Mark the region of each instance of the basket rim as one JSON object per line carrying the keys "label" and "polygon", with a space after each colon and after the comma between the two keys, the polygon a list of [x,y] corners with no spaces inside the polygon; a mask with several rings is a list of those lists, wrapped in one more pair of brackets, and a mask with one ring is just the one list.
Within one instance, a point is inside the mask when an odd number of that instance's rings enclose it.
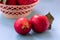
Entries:
{"label": "basket rim", "polygon": [[0,5],[11,6],[27,6],[32,5],[39,2],[40,1],[37,1],[31,4],[25,5],[10,5],[0,4]]}

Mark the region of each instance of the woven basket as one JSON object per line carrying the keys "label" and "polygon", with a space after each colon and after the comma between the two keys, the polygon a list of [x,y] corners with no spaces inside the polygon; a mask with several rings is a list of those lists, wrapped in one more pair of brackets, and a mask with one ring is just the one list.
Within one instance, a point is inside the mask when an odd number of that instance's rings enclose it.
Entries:
{"label": "woven basket", "polygon": [[34,7],[38,2],[37,0],[37,2],[27,5],[8,5],[0,4],[0,10],[4,13],[2,14],[8,18],[14,18],[25,17],[29,15],[32,11]]}

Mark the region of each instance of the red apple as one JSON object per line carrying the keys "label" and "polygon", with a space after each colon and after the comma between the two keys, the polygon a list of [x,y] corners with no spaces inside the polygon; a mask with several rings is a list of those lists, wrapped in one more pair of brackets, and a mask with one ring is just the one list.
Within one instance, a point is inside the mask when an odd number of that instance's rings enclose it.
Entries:
{"label": "red apple", "polygon": [[6,3],[8,5],[16,5],[16,0],[7,0]]}
{"label": "red apple", "polygon": [[23,35],[28,34],[31,29],[31,25],[28,19],[24,18],[19,18],[19,19],[15,21],[14,26],[15,30],[18,34],[22,34]]}
{"label": "red apple", "polygon": [[46,31],[47,30],[49,26],[49,22],[47,17],[43,15],[36,15],[32,16],[32,18],[30,20],[30,21],[32,25],[32,29],[36,32],[40,33]]}
{"label": "red apple", "polygon": [[1,1],[0,4],[3,4]]}
{"label": "red apple", "polygon": [[26,5],[34,3],[35,2],[39,0],[18,0],[18,3],[21,5]]}

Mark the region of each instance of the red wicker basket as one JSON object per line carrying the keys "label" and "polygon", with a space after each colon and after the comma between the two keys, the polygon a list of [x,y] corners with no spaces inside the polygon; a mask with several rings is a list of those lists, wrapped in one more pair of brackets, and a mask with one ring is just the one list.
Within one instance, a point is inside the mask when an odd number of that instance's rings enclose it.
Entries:
{"label": "red wicker basket", "polygon": [[32,11],[34,7],[38,2],[37,0],[37,2],[27,5],[8,5],[0,4],[0,10],[4,13],[2,14],[8,18],[14,18],[25,17],[29,15]]}

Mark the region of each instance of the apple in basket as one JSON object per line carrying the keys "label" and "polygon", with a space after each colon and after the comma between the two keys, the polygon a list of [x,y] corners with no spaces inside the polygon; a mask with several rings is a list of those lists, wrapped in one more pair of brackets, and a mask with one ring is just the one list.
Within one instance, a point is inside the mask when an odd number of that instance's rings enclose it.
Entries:
{"label": "apple in basket", "polygon": [[0,4],[1,3],[9,5],[16,5],[16,0],[0,0]]}
{"label": "apple in basket", "polygon": [[17,1],[16,3],[16,0],[6,0],[6,4],[9,5],[16,5]]}
{"label": "apple in basket", "polygon": [[0,4],[3,4],[1,1]]}
{"label": "apple in basket", "polygon": [[18,0],[18,3],[21,5],[28,5],[38,1],[39,0]]}
{"label": "apple in basket", "polygon": [[26,5],[31,4],[38,1],[39,0],[1,0],[4,4],[11,5],[19,5],[17,4],[22,5]]}

